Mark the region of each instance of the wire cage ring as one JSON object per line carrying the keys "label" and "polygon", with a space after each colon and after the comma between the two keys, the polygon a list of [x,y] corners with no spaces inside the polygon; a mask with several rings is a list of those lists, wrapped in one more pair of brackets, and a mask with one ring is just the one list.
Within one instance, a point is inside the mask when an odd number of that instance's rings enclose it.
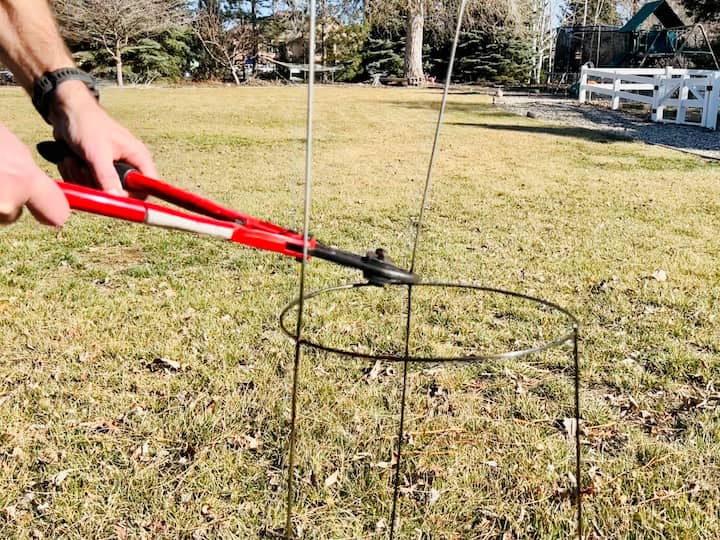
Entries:
{"label": "wire cage ring", "polygon": [[[280,325],[284,333],[292,340],[312,349],[351,358],[395,362],[441,363],[448,362],[477,362],[518,358],[542,352],[572,342],[579,330],[579,322],[573,314],[557,304],[535,297],[507,290],[465,283],[435,282],[421,282],[410,286],[404,284],[388,285],[384,288],[410,288],[417,289],[428,288],[481,293],[497,296],[528,303],[545,312],[555,313],[561,320],[565,327],[559,332],[546,338],[544,341],[512,350],[494,352],[446,355],[405,354],[399,351],[395,353],[377,352],[365,352],[356,348],[352,349],[328,344],[319,339],[305,336],[306,332],[302,331],[300,339],[289,315],[299,306],[301,299],[297,298],[287,305],[280,314]],[[304,296],[303,300],[307,302],[317,298],[337,293],[362,290],[366,288],[377,290],[377,286],[366,283],[351,283],[312,291]]]}

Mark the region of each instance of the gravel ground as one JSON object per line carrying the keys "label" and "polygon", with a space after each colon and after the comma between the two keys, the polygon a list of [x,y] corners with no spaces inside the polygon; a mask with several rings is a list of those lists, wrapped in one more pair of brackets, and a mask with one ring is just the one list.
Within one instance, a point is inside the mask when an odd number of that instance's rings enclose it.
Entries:
{"label": "gravel ground", "polygon": [[652,123],[641,117],[623,111],[612,111],[602,104],[582,105],[576,100],[538,95],[506,95],[496,99],[496,105],[510,112],[524,116],[532,114],[534,118],[552,123],[557,123],[582,128],[615,133],[627,138],[644,142],[649,144],[660,145],[686,152],[692,153],[708,159],[720,160],[720,131],[711,131],[701,128],[671,124]]}

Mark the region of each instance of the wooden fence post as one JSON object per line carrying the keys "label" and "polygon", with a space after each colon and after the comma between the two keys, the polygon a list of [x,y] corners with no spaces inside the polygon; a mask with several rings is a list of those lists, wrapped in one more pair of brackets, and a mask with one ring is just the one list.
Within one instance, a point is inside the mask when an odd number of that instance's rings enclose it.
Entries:
{"label": "wooden fence post", "polygon": [[587,66],[582,66],[581,71],[580,83],[579,90],[579,102],[582,104],[586,103],[587,95],[587,83],[588,77],[587,70]]}
{"label": "wooden fence post", "polygon": [[704,127],[713,130],[717,129],[717,119],[720,106],[720,72],[715,71],[710,79],[712,88],[707,93],[707,104],[705,112],[705,120],[703,123]]}
{"label": "wooden fence post", "polygon": [[621,89],[622,75],[618,73],[618,70],[613,70],[613,83],[612,106],[612,110],[618,110],[620,107],[620,98],[619,93]]}

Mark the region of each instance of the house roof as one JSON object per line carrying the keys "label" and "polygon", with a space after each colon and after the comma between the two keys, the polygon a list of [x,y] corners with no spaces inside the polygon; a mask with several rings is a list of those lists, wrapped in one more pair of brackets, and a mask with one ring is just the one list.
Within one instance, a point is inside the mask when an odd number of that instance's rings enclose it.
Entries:
{"label": "house roof", "polygon": [[678,16],[666,0],[647,2],[624,26],[619,29],[619,32],[631,32],[635,31],[648,19],[653,15],[659,20],[663,27],[668,28],[673,28],[685,26],[685,22]]}

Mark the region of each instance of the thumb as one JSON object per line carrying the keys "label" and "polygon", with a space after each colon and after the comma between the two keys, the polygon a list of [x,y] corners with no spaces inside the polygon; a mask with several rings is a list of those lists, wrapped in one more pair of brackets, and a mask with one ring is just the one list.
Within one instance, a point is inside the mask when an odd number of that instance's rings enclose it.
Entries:
{"label": "thumb", "polygon": [[37,174],[32,181],[31,185],[30,196],[27,201],[26,205],[35,218],[42,223],[53,226],[61,226],[67,219],[70,213],[69,205],[65,196],[57,183],[38,170]]}

